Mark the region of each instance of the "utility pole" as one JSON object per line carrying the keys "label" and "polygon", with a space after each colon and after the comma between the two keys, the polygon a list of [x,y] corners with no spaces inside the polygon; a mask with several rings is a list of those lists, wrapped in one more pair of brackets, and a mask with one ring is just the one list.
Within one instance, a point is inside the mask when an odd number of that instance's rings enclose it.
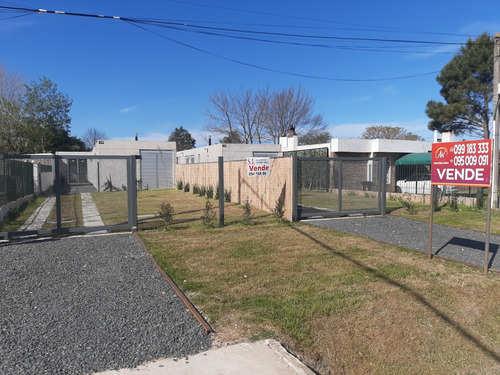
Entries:
{"label": "utility pole", "polygon": [[492,207],[497,208],[498,206],[499,163],[499,146],[500,148],[499,139],[500,115],[499,101],[500,89],[500,33],[496,33],[494,37],[494,71],[493,104],[493,142],[492,179]]}

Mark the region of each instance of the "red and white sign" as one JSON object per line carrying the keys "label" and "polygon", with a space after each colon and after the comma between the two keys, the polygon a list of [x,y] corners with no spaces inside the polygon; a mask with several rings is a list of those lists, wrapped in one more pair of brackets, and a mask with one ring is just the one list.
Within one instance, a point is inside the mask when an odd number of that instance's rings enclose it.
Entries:
{"label": "red and white sign", "polygon": [[271,168],[270,165],[270,157],[255,157],[253,158],[247,158],[247,169],[248,177],[261,176],[269,176]]}
{"label": "red and white sign", "polygon": [[432,150],[431,183],[434,185],[455,185],[485,187],[489,187],[491,183],[492,140],[487,140],[444,143],[433,143]]}

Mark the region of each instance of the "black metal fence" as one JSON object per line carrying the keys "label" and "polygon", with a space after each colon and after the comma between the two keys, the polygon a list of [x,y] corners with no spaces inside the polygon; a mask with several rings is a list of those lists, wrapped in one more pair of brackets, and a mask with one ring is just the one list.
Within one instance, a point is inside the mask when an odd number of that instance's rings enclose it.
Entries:
{"label": "black metal fence", "polygon": [[[5,238],[28,235],[35,235],[122,230],[134,230],[137,226],[137,161],[135,156],[105,156],[72,154],[62,155],[0,155],[0,237]],[[31,199],[33,204],[26,205]]]}
{"label": "black metal fence", "polygon": [[0,159],[0,206],[7,204],[34,193],[33,164],[27,161],[3,159]]}
{"label": "black metal fence", "polygon": [[340,216],[350,214],[365,213],[385,214],[387,170],[387,158],[304,158],[298,157],[297,162],[297,218],[306,218]]}
{"label": "black metal fence", "polygon": [[[395,179],[394,192],[399,193],[404,193],[420,195],[430,195],[431,191],[431,165],[423,164],[407,164],[403,165],[395,165]],[[465,186],[440,186],[438,188],[440,194],[447,195],[455,195],[465,197],[476,197],[478,193],[478,188]],[[484,189],[480,190],[481,194]]]}

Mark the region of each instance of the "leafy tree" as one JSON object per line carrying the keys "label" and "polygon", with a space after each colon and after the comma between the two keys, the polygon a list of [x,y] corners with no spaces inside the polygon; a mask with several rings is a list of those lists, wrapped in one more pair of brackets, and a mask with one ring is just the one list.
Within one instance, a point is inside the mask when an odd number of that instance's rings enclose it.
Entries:
{"label": "leafy tree", "polygon": [[25,124],[24,138],[30,153],[40,153],[62,151],[69,151],[84,150],[85,148],[83,144],[70,136],[70,127],[71,119],[69,115],[72,100],[66,95],[58,91],[56,84],[46,77],[42,77],[38,82],[32,82],[26,86],[24,109],[24,118]]}
{"label": "leafy tree", "polygon": [[229,133],[224,137],[220,140],[220,143],[244,143],[243,139],[237,131],[232,131]]}
{"label": "leafy tree", "polygon": [[363,139],[386,139],[405,140],[422,141],[425,139],[418,135],[412,133],[400,127],[382,126],[371,126],[366,128],[362,136]]}
{"label": "leafy tree", "polygon": [[432,100],[427,103],[426,114],[431,120],[428,126],[430,130],[437,130],[441,132],[453,131],[457,134],[468,134],[480,136],[486,139],[490,137],[489,123],[492,116],[493,82],[494,78],[493,67],[494,69],[493,57],[494,39],[485,32],[474,41],[470,39],[441,71],[436,80],[442,87],[440,94],[444,97],[445,103]]}
{"label": "leafy tree", "polygon": [[185,129],[181,126],[180,128],[176,128],[171,134],[168,139],[169,142],[176,142],[177,151],[181,151],[194,148],[196,142],[189,132],[189,131]]}
{"label": "leafy tree", "polygon": [[24,89],[24,82],[20,76],[7,72],[5,66],[0,63],[0,154],[18,154],[26,152],[25,143],[23,140],[23,120],[22,113]]}
{"label": "leafy tree", "polygon": [[85,146],[88,150],[92,150],[97,142],[96,141],[109,139],[105,132],[94,128],[88,128],[82,137],[82,141],[84,142]]}

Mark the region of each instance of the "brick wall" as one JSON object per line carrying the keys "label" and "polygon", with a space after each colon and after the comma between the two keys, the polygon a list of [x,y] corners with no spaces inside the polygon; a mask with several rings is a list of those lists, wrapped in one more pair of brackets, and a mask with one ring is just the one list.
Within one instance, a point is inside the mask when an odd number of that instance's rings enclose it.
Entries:
{"label": "brick wall", "polygon": [[[292,201],[293,182],[292,184],[292,158],[277,158],[271,160],[271,170],[269,176],[259,177],[248,177],[247,172],[247,161],[238,161],[224,162],[224,188],[232,191],[232,201],[241,204],[248,199],[253,206],[268,212],[273,213],[277,200],[281,197],[284,201],[285,217],[291,221],[293,208]],[[200,164],[190,164],[176,165],[176,181],[182,181],[184,184],[189,183],[191,187],[195,184],[199,186],[212,186],[215,188],[218,184],[218,163],[204,163]]]}

